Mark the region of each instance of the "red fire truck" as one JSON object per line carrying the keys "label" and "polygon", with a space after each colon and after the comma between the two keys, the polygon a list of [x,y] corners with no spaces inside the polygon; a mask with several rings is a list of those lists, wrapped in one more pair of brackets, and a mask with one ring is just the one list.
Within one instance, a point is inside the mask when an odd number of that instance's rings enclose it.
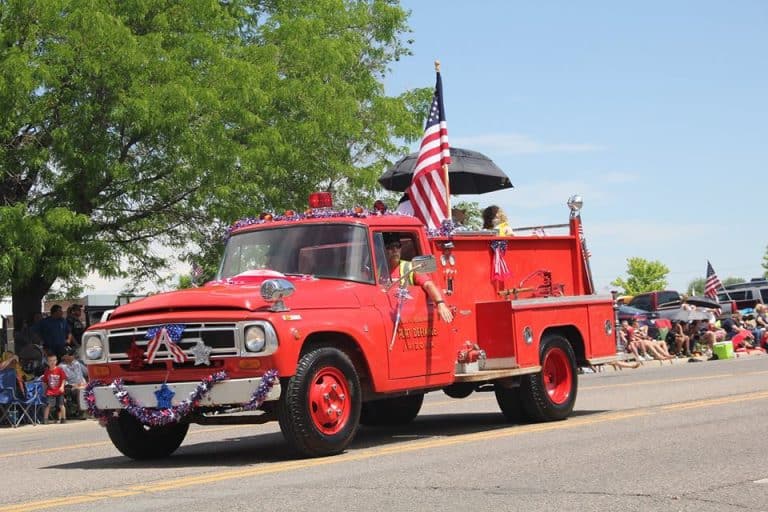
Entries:
{"label": "red fire truck", "polygon": [[[217,279],[201,287],[151,296],[116,308],[108,321],[90,327],[83,336],[83,356],[92,379],[80,402],[104,424],[111,440],[122,453],[134,459],[166,457],[179,448],[191,423],[212,424],[262,423],[277,420],[288,443],[303,456],[324,456],[344,451],[361,425],[405,424],[418,415],[425,393],[441,390],[453,398],[464,398],[476,391],[493,391],[502,413],[510,422],[563,420],[572,412],[577,395],[577,367],[608,362],[616,359],[615,313],[611,296],[595,296],[580,222],[581,199],[572,197],[570,223],[544,228],[561,228],[562,234],[546,234],[539,229],[502,238],[489,231],[466,231],[446,223],[440,231],[428,232],[415,217],[356,209],[339,211],[330,208],[321,195],[310,210],[241,220],[231,228]],[[410,261],[410,272],[430,278],[453,313],[453,322],[443,322],[432,299],[407,276],[392,280],[384,242],[389,237],[400,241],[402,259]]]}

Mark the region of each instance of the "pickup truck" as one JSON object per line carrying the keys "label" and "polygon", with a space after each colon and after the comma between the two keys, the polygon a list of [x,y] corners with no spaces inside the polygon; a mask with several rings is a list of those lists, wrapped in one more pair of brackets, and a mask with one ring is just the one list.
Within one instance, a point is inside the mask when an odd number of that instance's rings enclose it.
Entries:
{"label": "pickup truck", "polygon": [[753,280],[749,282],[728,285],[723,289],[718,292],[718,300],[722,303],[734,303],[738,309],[753,308],[759,303],[768,303],[768,281],[763,280]]}
{"label": "pickup truck", "polygon": [[687,297],[674,290],[661,290],[636,295],[629,301],[627,305],[645,311],[657,313],[659,317],[673,318],[675,313],[681,309],[683,304],[687,304],[702,308],[715,310],[719,309],[722,314],[730,314],[735,306],[731,301],[721,302],[705,297],[692,296]]}

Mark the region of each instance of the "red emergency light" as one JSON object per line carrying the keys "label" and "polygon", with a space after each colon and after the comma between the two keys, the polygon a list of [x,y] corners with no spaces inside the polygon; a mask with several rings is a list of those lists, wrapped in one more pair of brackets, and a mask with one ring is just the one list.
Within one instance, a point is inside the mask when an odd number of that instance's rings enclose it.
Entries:
{"label": "red emergency light", "polygon": [[328,192],[315,192],[310,194],[309,199],[309,204],[311,208],[329,208],[333,207],[331,194]]}

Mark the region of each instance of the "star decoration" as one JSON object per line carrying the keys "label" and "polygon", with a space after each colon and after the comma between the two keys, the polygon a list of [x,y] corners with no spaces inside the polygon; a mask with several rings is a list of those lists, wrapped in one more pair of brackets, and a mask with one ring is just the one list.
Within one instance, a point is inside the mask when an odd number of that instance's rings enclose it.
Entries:
{"label": "star decoration", "polygon": [[192,347],[191,352],[195,360],[194,366],[205,364],[206,365],[210,365],[210,357],[212,350],[212,348],[204,344],[203,340],[197,340],[196,344]]}
{"label": "star decoration", "polygon": [[130,360],[129,367],[130,370],[140,370],[145,366],[144,359],[145,350],[137,345],[134,339],[132,342],[127,354]]}
{"label": "star decoration", "polygon": [[154,392],[157,400],[157,405],[159,409],[170,409],[172,406],[172,399],[175,395],[175,392],[170,389],[164,382],[159,389]]}

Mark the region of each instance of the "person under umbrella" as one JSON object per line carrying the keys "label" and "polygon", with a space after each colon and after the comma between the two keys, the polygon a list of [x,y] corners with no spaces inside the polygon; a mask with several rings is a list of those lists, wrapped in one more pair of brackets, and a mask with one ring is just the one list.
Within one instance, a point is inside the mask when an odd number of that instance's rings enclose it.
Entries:
{"label": "person under umbrella", "polygon": [[506,215],[500,207],[496,205],[492,205],[483,210],[483,229],[490,229],[497,230],[499,236],[513,236],[514,233],[508,222]]}
{"label": "person under umbrella", "polygon": [[396,211],[400,213],[413,216],[414,214],[414,210],[409,197],[408,193],[406,191],[400,199]]}

